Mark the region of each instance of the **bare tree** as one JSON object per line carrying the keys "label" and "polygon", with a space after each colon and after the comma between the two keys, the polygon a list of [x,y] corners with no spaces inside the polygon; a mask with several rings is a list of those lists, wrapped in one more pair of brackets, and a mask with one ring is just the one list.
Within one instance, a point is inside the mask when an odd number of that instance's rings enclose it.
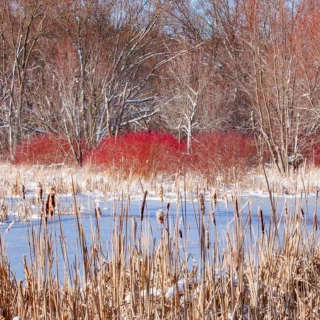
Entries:
{"label": "bare tree", "polygon": [[16,144],[23,136],[40,132],[53,132],[61,134],[68,140],[75,159],[81,166],[85,149],[95,147],[103,137],[115,137],[123,130],[146,128],[159,129],[160,125],[182,136],[186,136],[189,153],[194,132],[215,129],[250,131],[254,133],[263,151],[268,150],[272,159],[281,173],[289,174],[288,160],[290,155],[301,152],[307,137],[315,136],[319,129],[320,120],[319,101],[319,38],[315,32],[319,27],[319,4],[315,1],[278,0],[266,1],[242,0],[238,1],[220,0],[129,1],[125,0],[54,1],[48,0],[9,1],[0,0],[0,135],[7,138],[4,144],[13,159]]}
{"label": "bare tree", "polygon": [[46,24],[47,13],[50,8],[49,2],[39,1],[15,1],[3,0],[0,2],[1,35],[2,46],[1,65],[1,93],[0,97],[2,129],[5,130],[8,138],[9,151],[11,159],[13,159],[16,144],[18,140],[23,134],[25,123],[23,118],[23,114],[26,110],[28,106],[28,102],[26,98],[27,94],[35,80],[33,76],[37,67],[36,60],[39,40],[43,34]]}
{"label": "bare tree", "polygon": [[170,92],[172,98],[171,102],[167,105],[166,110],[168,116],[167,119],[169,126],[175,128],[175,130],[180,131],[187,136],[187,150],[191,153],[191,144],[192,136],[194,131],[199,131],[204,128],[205,124],[204,120],[207,115],[207,107],[210,103],[210,90],[213,79],[214,69],[212,65],[211,57],[204,53],[200,48],[196,48],[172,61],[168,66],[169,75],[171,75],[171,84],[172,88]]}
{"label": "bare tree", "polygon": [[[297,65],[297,56],[294,35],[296,26],[295,22],[298,14],[295,10],[294,0],[291,6],[287,6],[286,1],[276,0],[267,2],[263,1],[254,2],[249,0],[244,0],[237,3],[232,10],[224,1],[222,5],[215,7],[221,29],[225,35],[225,47],[231,59],[229,60],[237,88],[245,94],[252,110],[251,126],[253,130],[267,147],[274,162],[281,173],[288,174],[288,159],[290,154],[298,152],[298,133],[300,129],[299,95]],[[232,26],[229,21],[235,21]]]}
{"label": "bare tree", "polygon": [[[103,78],[105,118],[104,126],[107,130],[107,136],[116,136],[121,128],[126,126],[135,124],[145,119],[149,119],[161,110],[163,101],[159,99],[158,92],[158,76],[162,67],[180,53],[168,51],[164,43],[165,40],[162,33],[164,8],[160,2],[148,2],[139,1],[132,3],[124,2],[120,10],[125,12],[124,19],[117,9],[115,15],[120,18],[115,21],[118,33],[112,38],[113,46],[108,55],[108,67]],[[105,135],[106,133],[100,131],[100,133]]]}
{"label": "bare tree", "polygon": [[60,14],[56,23],[57,33],[52,36],[53,46],[44,56],[45,64],[46,83],[43,88],[36,113],[39,119],[43,119],[43,127],[49,130],[63,133],[68,140],[76,160],[81,166],[83,159],[83,146],[90,148],[98,143],[105,136],[117,136],[122,127],[128,127],[150,118],[159,112],[162,107],[158,94],[158,73],[162,67],[179,53],[167,51],[167,47],[163,44],[161,7],[154,3],[118,1],[90,1],[83,4],[70,3],[59,6]]}
{"label": "bare tree", "polygon": [[304,135],[307,139],[306,145],[310,148],[310,144],[313,139],[317,140],[316,136],[320,128],[320,88],[319,84],[320,76],[320,39],[317,31],[320,27],[320,22],[319,18],[320,14],[320,7],[318,1],[303,1],[299,3],[298,9],[300,13],[297,23],[296,33],[295,36],[297,48],[297,65],[299,72],[299,99],[301,119],[300,120]]}
{"label": "bare tree", "polygon": [[226,63],[224,61],[226,56],[223,44],[223,40],[218,30],[212,14],[208,14],[207,11],[209,4],[203,0],[196,3],[182,0],[175,0],[170,13],[170,22],[169,26],[172,33],[176,34],[175,45],[183,48],[185,53],[174,60],[168,65],[167,72],[167,76],[170,80],[168,84],[171,99],[166,108],[166,120],[170,129],[178,132],[187,137],[187,142],[188,152],[191,152],[191,145],[193,133],[197,131],[220,129],[228,124],[227,118],[230,114],[231,108],[227,107],[235,95],[229,94],[233,87],[228,85],[225,76]]}

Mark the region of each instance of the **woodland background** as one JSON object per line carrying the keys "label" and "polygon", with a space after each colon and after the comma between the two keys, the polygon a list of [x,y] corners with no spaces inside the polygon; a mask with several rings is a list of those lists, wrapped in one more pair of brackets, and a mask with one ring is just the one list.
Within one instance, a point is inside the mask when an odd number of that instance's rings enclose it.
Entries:
{"label": "woodland background", "polygon": [[[87,161],[101,163],[108,157],[113,163],[124,162],[125,153],[134,153],[133,146],[148,144],[148,152],[137,151],[150,166],[162,165],[167,169],[169,162],[181,167],[181,153],[188,163],[200,163],[207,168],[217,163],[224,164],[229,161],[229,166],[259,163],[262,159],[273,162],[281,174],[289,173],[288,157],[298,153],[310,158],[314,164],[318,164],[320,112],[320,2],[315,0],[200,0],[196,1],[178,0],[92,0],[86,1],[20,0],[14,1],[0,0],[0,150],[3,158],[15,162],[73,162],[81,166]],[[150,151],[150,143],[156,151],[151,161],[145,154]],[[171,156],[161,164],[164,155]],[[58,148],[60,157],[53,158]],[[41,161],[41,152],[45,154],[45,159]],[[133,132],[148,132],[134,135]]]}

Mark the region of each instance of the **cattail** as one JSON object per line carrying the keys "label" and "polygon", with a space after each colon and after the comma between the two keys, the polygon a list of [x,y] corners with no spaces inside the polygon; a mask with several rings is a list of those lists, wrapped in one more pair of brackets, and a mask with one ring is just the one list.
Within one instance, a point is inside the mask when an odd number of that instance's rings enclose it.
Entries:
{"label": "cattail", "polygon": [[314,211],[314,215],[313,224],[314,230],[317,230],[318,229],[318,225],[317,218],[316,210]]}
{"label": "cattail", "polygon": [[183,237],[182,230],[180,229],[179,228],[179,233],[181,240]]}
{"label": "cattail", "polygon": [[217,194],[215,189],[212,197],[214,204],[215,209],[217,205]]}
{"label": "cattail", "polygon": [[265,232],[265,227],[263,217],[263,213],[261,208],[259,206],[258,210],[258,214],[260,218],[261,224],[261,228],[263,236]]}
{"label": "cattail", "polygon": [[16,179],[15,183],[12,188],[12,194],[14,195],[18,195],[19,193],[19,181],[17,176]]}
{"label": "cattail", "polygon": [[228,197],[226,193],[224,196],[226,210],[228,210]]}
{"label": "cattail", "polygon": [[36,189],[36,196],[38,204],[41,204],[42,203],[42,199],[43,193],[42,185],[39,181]]}
{"label": "cattail", "polygon": [[214,225],[216,226],[215,213],[214,211],[210,211],[210,216]]}
{"label": "cattail", "polygon": [[50,187],[48,193],[51,194],[55,195],[56,191],[54,187]]}
{"label": "cattail", "polygon": [[140,213],[140,217],[141,221],[143,221],[144,211],[146,202],[146,198],[148,193],[149,192],[145,191],[143,199]]}
{"label": "cattail", "polygon": [[166,209],[166,216],[167,218],[169,213],[170,207],[170,203],[168,203]]}
{"label": "cattail", "polygon": [[300,207],[300,213],[302,218],[304,218],[305,214],[304,215],[304,211],[302,207]]}
{"label": "cattail", "polygon": [[199,198],[200,204],[200,212],[203,216],[205,213],[205,200],[204,195],[202,192],[200,195],[200,200]]}
{"label": "cattail", "polygon": [[235,206],[235,213],[238,219],[239,217],[239,211],[238,202],[237,198],[232,197],[232,201],[234,202]]}
{"label": "cattail", "polygon": [[210,247],[210,237],[209,230],[210,229],[206,228],[205,237],[206,248],[209,249]]}
{"label": "cattail", "polygon": [[133,217],[132,220],[132,229],[133,233],[134,243],[136,242],[136,238],[137,228],[137,223],[135,217]]}
{"label": "cattail", "polygon": [[164,216],[163,211],[164,210],[160,209],[156,212],[156,216],[158,223],[162,225],[163,223],[164,225]]}
{"label": "cattail", "polygon": [[25,199],[25,187],[22,183],[21,188],[21,197],[24,201]]}
{"label": "cattail", "polygon": [[248,220],[250,228],[250,236],[252,232],[252,215],[251,206],[248,213]]}
{"label": "cattail", "polygon": [[47,195],[46,210],[46,215],[52,217],[54,215],[55,207],[55,194],[56,192],[54,187],[51,187],[49,190],[48,197]]}
{"label": "cattail", "polygon": [[95,203],[94,208],[95,217],[101,217],[102,215],[102,213],[98,203]]}
{"label": "cattail", "polygon": [[164,199],[163,198],[163,187],[161,184],[159,191],[160,202],[163,203]]}
{"label": "cattail", "polygon": [[8,220],[8,215],[6,206],[3,204],[1,206],[0,221],[4,221]]}
{"label": "cattail", "polygon": [[236,205],[236,210],[237,216],[239,219],[239,213],[238,200],[236,199],[235,201]]}

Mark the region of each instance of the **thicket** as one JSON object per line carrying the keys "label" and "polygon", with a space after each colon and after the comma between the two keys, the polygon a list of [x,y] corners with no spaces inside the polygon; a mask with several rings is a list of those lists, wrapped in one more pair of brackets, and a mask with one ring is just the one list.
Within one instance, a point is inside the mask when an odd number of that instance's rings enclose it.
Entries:
{"label": "thicket", "polygon": [[248,170],[256,167],[259,163],[257,152],[253,137],[230,132],[215,132],[211,133],[204,133],[194,137],[192,148],[191,161],[192,167],[196,172],[200,172],[206,176],[209,179],[217,178],[217,176],[221,176],[227,180],[239,178],[249,171]]}
{"label": "thicket", "polygon": [[68,142],[76,162],[82,166],[86,150],[96,148],[105,138],[118,137],[125,132],[165,130],[186,141],[189,154],[196,134],[210,131],[231,132],[254,136],[260,155],[268,153],[280,173],[287,176],[289,170],[288,159],[294,154],[301,153],[305,155],[312,149],[310,141],[319,144],[319,54],[320,36],[315,30],[320,30],[320,4],[313,0],[294,1],[289,6],[287,1],[279,0],[271,2],[247,0],[232,2],[203,0],[199,2],[181,1],[154,1],[146,3],[137,1],[108,0],[79,2],[75,1],[18,1],[0,0],[1,41],[0,58],[0,151],[9,154],[12,161],[17,154],[16,150],[39,132],[56,133]]}
{"label": "thicket", "polygon": [[103,168],[108,168],[123,172],[123,174],[127,176],[131,174],[143,177],[148,177],[153,174],[156,175],[159,173],[174,173],[178,171],[180,166],[183,167],[182,161],[185,150],[185,143],[180,143],[171,135],[167,134],[143,132],[144,133],[129,133],[118,137],[117,139],[109,138],[104,139],[97,148],[93,149],[86,159],[86,164],[92,166],[99,166]]}
{"label": "thicket", "polygon": [[[114,138],[106,138],[96,147],[84,154],[84,166],[98,168],[120,173],[126,178],[130,175],[148,178],[160,174],[173,174],[186,171],[198,173],[205,175],[210,179],[222,175],[226,178],[236,178],[246,172],[251,167],[257,166],[258,159],[253,138],[235,133],[227,133],[215,132],[197,135],[192,140],[192,152],[188,153],[186,140],[179,141],[172,135],[163,133],[147,132],[135,133],[131,132]],[[42,134],[30,139],[26,142],[18,145],[15,156],[15,164],[40,165],[49,165],[58,164],[77,165],[75,161],[68,143],[62,136]]]}
{"label": "thicket", "polygon": [[46,134],[41,134],[34,137],[27,139],[20,143],[18,145],[15,152],[14,164],[39,165],[65,164],[70,165],[75,165],[76,163],[74,158],[72,154],[70,146],[67,140],[63,137],[56,134],[52,135]]}

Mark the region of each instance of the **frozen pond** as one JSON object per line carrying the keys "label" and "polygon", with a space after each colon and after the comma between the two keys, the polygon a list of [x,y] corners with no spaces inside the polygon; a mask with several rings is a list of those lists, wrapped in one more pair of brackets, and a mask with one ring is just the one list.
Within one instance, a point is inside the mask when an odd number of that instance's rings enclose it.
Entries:
{"label": "frozen pond", "polygon": [[[157,246],[161,237],[163,226],[157,223],[156,211],[161,208],[165,212],[169,202],[170,206],[167,225],[170,232],[174,232],[175,221],[178,221],[183,237],[179,240],[181,248],[186,244],[188,254],[196,261],[200,261],[200,238],[198,228],[200,221],[200,210],[198,201],[185,201],[182,196],[179,202],[166,199],[162,204],[159,198],[147,197],[143,221],[141,221],[140,216],[142,197],[131,198],[128,213],[128,219],[124,221],[122,232],[123,236],[127,233],[129,239],[132,233],[132,223],[133,217],[137,224],[137,238],[142,231]],[[29,241],[31,232],[39,233],[44,227],[44,219],[40,219],[36,212],[40,209],[27,197],[25,202],[28,209],[28,221],[17,220],[16,210],[21,204],[20,198],[6,198],[5,203],[9,212],[10,221],[0,224],[0,234],[5,244],[6,253],[12,269],[18,279],[23,279],[23,256],[27,256],[27,261],[30,261]],[[94,236],[96,236],[96,221],[99,225],[102,246],[105,252],[112,252],[110,244],[115,226],[119,224],[119,217],[126,207],[126,200],[121,200],[121,196],[112,198],[95,194],[81,194],[76,196],[77,206],[80,210],[79,221],[83,227],[89,249]],[[74,209],[74,199],[72,195],[57,196],[57,203],[60,214],[56,213],[54,217],[48,219],[48,232],[60,244],[61,227],[66,240],[67,251],[72,265],[75,256],[82,256],[79,247],[77,218],[72,213]],[[207,195],[205,203],[205,221],[209,228],[211,244],[214,238],[213,233],[217,230],[222,246],[234,216],[234,204],[229,196],[227,204],[225,200],[218,201],[215,208]],[[261,232],[258,208],[262,208],[264,221],[267,228],[272,212],[269,197],[252,194],[239,196],[238,209],[245,224],[250,210],[252,214],[251,222],[253,231],[258,238]],[[275,199],[276,211],[278,217],[284,216],[286,206],[289,212],[293,212],[295,207],[303,209],[304,218],[312,229],[313,216],[316,202],[314,194],[307,197],[282,196]],[[61,275],[64,271],[62,253],[58,249],[58,271]],[[103,215],[96,220],[94,212],[94,206],[98,203]],[[211,212],[214,212],[216,227],[214,226]],[[8,227],[13,220],[16,220],[8,232]]]}

